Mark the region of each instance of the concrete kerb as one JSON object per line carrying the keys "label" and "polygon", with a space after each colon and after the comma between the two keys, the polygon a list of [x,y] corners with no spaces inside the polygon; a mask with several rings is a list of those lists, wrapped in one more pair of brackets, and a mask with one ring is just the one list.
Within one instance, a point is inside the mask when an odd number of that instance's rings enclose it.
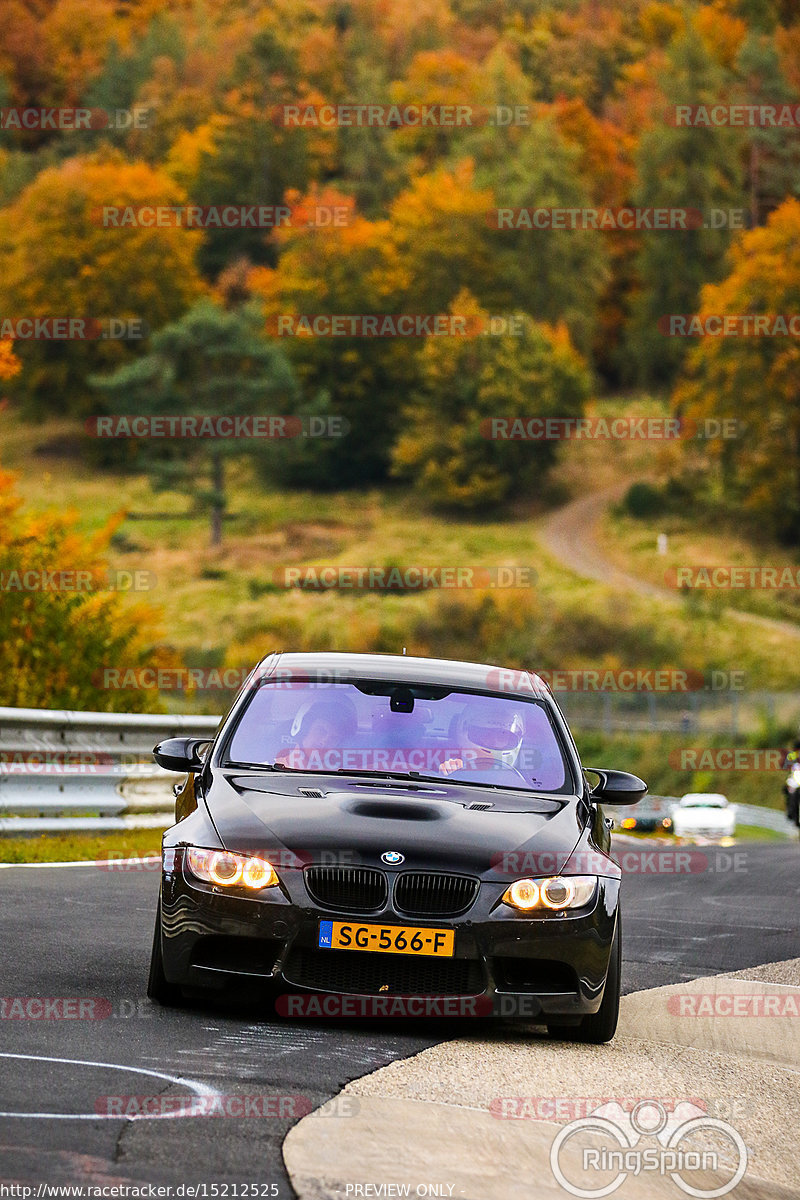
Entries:
{"label": "concrete kerb", "polygon": [[[749,1151],[748,1171],[730,1194],[737,1200],[787,1200],[800,1198],[797,1137],[800,1120],[800,1017],[790,1013],[800,1009],[800,962],[756,968],[759,980],[722,974],[623,996],[618,1035],[610,1045],[597,1047],[558,1042],[533,1027],[444,1043],[350,1083],[341,1094],[358,1102],[348,1116],[337,1116],[336,1101],[295,1125],[283,1143],[286,1166],[299,1200],[366,1200],[366,1196],[451,1196],[460,1200],[526,1200],[569,1195],[553,1176],[549,1151],[564,1122],[530,1119],[498,1119],[497,1097],[651,1098],[704,1099],[739,1131]],[[685,1195],[670,1177],[645,1173],[628,1175],[612,1195],[623,1200],[677,1200]],[[708,1172],[702,1186],[712,1188],[727,1179]]]}

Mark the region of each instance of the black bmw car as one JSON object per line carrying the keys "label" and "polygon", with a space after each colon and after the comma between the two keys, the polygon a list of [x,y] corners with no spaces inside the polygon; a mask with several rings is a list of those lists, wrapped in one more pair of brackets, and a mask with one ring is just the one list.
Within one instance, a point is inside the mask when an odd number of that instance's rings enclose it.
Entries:
{"label": "black bmw car", "polygon": [[153,752],[163,768],[188,773],[177,803],[178,821],[164,836],[162,879],[147,994],[158,1003],[179,1004],[187,993],[263,985],[265,993],[295,1000],[290,1013],[506,1014],[544,1024],[554,1036],[593,1042],[609,1041],[617,1024],[621,966],[620,869],[610,855],[609,824],[599,804],[635,804],[647,786],[629,773],[587,768],[597,779],[591,787],[563,715],[547,685],[532,673],[462,662],[382,655],[297,653],[267,656],[246,681],[212,744],[189,738],[164,740]]}

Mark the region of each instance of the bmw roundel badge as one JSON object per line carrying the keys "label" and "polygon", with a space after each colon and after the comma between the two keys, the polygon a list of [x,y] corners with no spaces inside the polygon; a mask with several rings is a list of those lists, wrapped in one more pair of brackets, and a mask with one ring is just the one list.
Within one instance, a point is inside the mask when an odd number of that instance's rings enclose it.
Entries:
{"label": "bmw roundel badge", "polygon": [[381,856],[381,861],[388,865],[399,865],[405,861],[403,854],[395,851],[386,851]]}

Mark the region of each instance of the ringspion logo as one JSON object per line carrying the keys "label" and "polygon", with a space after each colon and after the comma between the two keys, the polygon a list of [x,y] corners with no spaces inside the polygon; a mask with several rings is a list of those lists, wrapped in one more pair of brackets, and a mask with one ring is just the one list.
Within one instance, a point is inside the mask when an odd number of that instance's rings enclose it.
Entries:
{"label": "ringspion logo", "polygon": [[554,1178],[570,1195],[587,1200],[608,1196],[616,1192],[630,1175],[669,1178],[684,1194],[704,1200],[721,1197],[732,1191],[744,1176],[748,1163],[748,1150],[739,1132],[729,1123],[708,1115],[703,1108],[689,1101],[683,1101],[670,1110],[658,1100],[642,1100],[629,1113],[616,1100],[600,1106],[590,1114],[572,1121],[559,1131],[551,1145],[550,1164]]}

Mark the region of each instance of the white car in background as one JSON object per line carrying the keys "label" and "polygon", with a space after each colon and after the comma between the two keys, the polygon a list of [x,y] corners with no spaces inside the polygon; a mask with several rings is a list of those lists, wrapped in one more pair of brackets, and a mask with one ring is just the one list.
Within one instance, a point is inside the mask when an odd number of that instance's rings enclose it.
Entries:
{"label": "white car in background", "polygon": [[723,793],[686,793],[672,811],[673,831],[677,837],[701,837],[716,838],[733,836],[736,828],[736,806],[729,803]]}

